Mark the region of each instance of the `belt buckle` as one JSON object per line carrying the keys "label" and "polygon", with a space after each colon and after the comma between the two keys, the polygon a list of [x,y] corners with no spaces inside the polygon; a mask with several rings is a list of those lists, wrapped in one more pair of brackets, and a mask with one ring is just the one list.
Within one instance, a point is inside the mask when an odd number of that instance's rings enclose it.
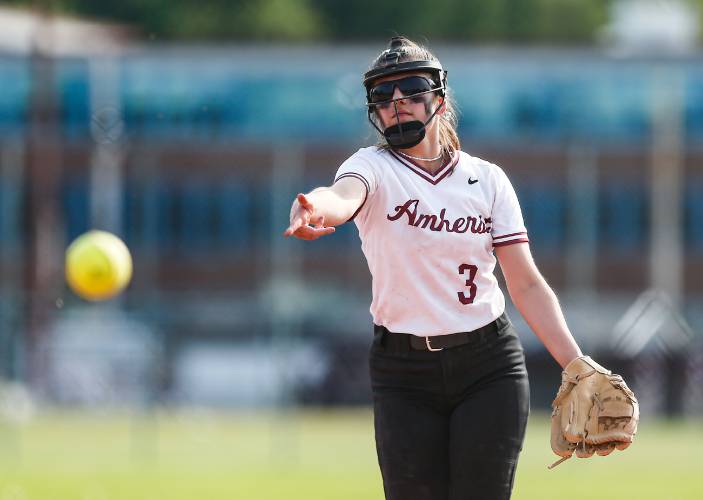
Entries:
{"label": "belt buckle", "polygon": [[425,338],[427,349],[432,352],[437,352],[443,350],[443,348],[432,348],[430,341],[430,337],[428,337],[426,336]]}

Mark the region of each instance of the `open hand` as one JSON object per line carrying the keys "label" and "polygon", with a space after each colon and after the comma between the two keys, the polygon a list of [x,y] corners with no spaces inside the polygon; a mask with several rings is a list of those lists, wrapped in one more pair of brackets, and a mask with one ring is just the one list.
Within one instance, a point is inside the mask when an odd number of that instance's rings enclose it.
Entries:
{"label": "open hand", "polygon": [[296,199],[293,203],[290,214],[290,224],[283,234],[285,237],[294,236],[297,238],[307,240],[314,240],[318,238],[335,232],[335,227],[324,227],[324,216],[314,217],[314,208],[311,202],[302,193],[297,195]]}

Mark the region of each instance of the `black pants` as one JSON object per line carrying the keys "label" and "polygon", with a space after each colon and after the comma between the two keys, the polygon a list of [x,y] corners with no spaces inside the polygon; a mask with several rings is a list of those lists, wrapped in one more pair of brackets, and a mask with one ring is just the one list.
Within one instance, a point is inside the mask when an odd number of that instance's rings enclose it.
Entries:
{"label": "black pants", "polygon": [[405,335],[390,334],[385,328],[377,326],[370,354],[370,369],[374,399],[374,414],[377,451],[387,500],[501,500],[510,498],[518,457],[522,447],[529,408],[529,389],[522,346],[510,321],[504,315],[496,320],[495,327],[478,334],[469,343],[435,352],[412,350]]}

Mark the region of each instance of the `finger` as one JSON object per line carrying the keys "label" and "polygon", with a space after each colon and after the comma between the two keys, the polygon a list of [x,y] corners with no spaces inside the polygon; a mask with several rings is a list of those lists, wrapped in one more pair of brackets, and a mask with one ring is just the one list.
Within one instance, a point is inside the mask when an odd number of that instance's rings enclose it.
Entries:
{"label": "finger", "polygon": [[324,227],[324,216],[322,216],[314,223],[314,227],[317,229],[325,228]]}
{"label": "finger", "polygon": [[299,225],[294,224],[296,223],[291,223],[288,228],[284,231],[283,235],[286,237],[288,237],[290,236],[298,229]]}
{"label": "finger", "polygon": [[315,239],[324,236],[331,234],[335,232],[335,228],[331,226],[330,227],[326,227],[318,229],[314,229]]}
{"label": "finger", "polygon": [[299,228],[305,226],[307,223],[307,217],[299,216],[292,220],[290,225],[286,231],[284,232],[284,236],[289,236],[296,232]]}
{"label": "finger", "polygon": [[307,225],[305,225],[297,229],[294,234],[297,238],[308,240],[314,240],[332,233],[335,232],[335,227],[330,227],[317,229]]}
{"label": "finger", "polygon": [[288,237],[292,235],[298,230],[301,225],[299,219],[290,224],[290,226],[284,231],[283,236]]}
{"label": "finger", "polygon": [[314,239],[311,233],[302,228],[299,228],[293,235],[295,238],[309,241]]}
{"label": "finger", "polygon": [[308,225],[304,225],[299,228],[295,231],[294,236],[297,238],[305,240],[312,240],[316,239],[314,228]]}
{"label": "finger", "polygon": [[323,236],[329,235],[330,234],[334,232],[334,228],[324,228],[322,229],[313,229],[313,231],[310,238],[311,240],[315,240]]}
{"label": "finger", "polygon": [[304,194],[300,193],[297,196],[297,200],[300,205],[307,210],[311,212],[313,211],[313,206],[309,201]]}

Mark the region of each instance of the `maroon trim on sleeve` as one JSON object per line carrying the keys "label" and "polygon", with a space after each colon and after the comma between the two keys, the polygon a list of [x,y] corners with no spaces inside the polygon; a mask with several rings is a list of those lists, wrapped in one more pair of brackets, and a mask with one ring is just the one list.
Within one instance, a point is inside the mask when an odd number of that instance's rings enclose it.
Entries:
{"label": "maroon trim on sleeve", "polygon": [[345,177],[353,177],[358,179],[362,181],[364,184],[366,188],[367,194],[367,196],[370,190],[370,184],[364,176],[358,173],[354,172],[348,172],[342,174],[334,180],[335,183],[341,179]]}
{"label": "maroon trim on sleeve", "polygon": [[522,235],[526,235],[528,233],[526,232],[518,232],[516,233],[512,233],[510,234],[493,237],[494,242],[496,240],[497,240],[506,238],[514,236]]}
{"label": "maroon trim on sleeve", "polygon": [[527,243],[530,241],[526,238],[521,238],[523,239],[519,239],[501,242],[493,243],[493,247],[507,246],[510,245],[520,243]]}
{"label": "maroon trim on sleeve", "polygon": [[353,172],[348,172],[341,175],[335,179],[335,183],[341,179],[347,177],[352,177],[361,180],[365,187],[366,193],[363,201],[356,210],[353,214],[346,222],[350,222],[356,217],[365,204],[369,194],[370,189],[370,185],[368,181],[360,174]]}

